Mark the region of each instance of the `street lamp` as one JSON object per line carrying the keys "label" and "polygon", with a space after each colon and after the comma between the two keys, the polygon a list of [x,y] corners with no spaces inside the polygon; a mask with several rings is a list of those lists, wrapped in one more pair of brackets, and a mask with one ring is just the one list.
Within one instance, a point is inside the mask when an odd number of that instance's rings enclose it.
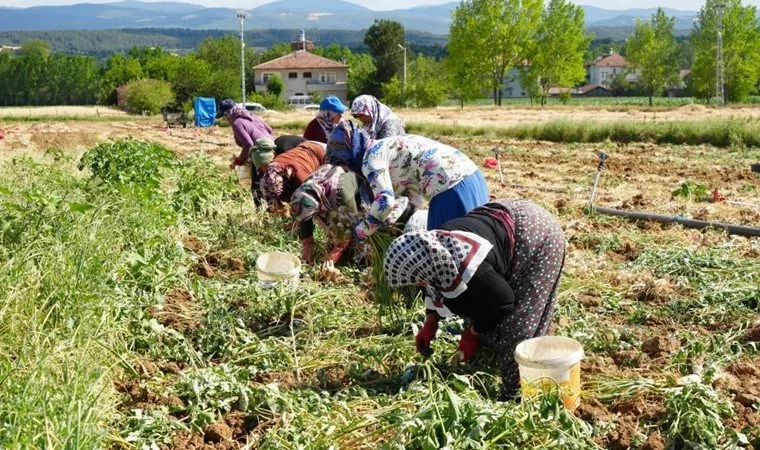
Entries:
{"label": "street lamp", "polygon": [[242,103],[244,109],[246,105],[245,71],[245,57],[244,30],[244,21],[246,18],[246,11],[242,10],[237,10],[237,18],[240,23],[240,30],[241,52],[241,63],[242,97]]}
{"label": "street lamp", "polygon": [[403,46],[400,44],[398,44],[398,47],[403,50],[403,59],[404,57],[403,64],[403,91],[405,97],[407,82],[407,48]]}
{"label": "street lamp", "polygon": [[717,51],[716,60],[716,100],[721,107],[725,104],[724,58],[723,51],[723,19],[724,9],[726,6],[725,2],[720,1],[716,6],[717,12],[717,38],[716,47]]}

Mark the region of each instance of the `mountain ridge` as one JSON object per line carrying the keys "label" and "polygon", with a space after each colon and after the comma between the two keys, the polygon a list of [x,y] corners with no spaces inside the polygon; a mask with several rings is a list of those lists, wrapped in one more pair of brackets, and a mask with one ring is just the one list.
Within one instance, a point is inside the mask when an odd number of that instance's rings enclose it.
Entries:
{"label": "mountain ridge", "polygon": [[[139,28],[237,29],[239,25],[234,9],[217,7],[211,8],[196,4],[175,1],[155,2],[142,2],[138,0],[122,0],[110,3],[79,3],[70,5],[36,6],[25,8],[4,8],[0,18],[0,31],[89,30]],[[451,14],[460,2],[453,2],[385,11],[377,11],[343,0],[320,3],[309,0],[279,0],[250,9],[246,25],[248,29],[336,29],[351,30],[366,29],[377,19],[388,19],[400,21],[407,29],[438,34],[447,34],[451,20]],[[581,5],[586,13],[586,26],[591,27],[630,27],[639,19],[647,19],[657,8],[641,8],[622,10],[612,10],[586,5]],[[667,14],[676,18],[676,29],[691,28],[697,12],[664,8]]]}

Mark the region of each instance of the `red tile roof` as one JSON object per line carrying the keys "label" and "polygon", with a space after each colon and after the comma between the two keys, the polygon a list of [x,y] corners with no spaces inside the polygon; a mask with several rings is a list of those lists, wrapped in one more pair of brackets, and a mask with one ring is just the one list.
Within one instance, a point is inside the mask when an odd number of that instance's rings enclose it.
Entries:
{"label": "red tile roof", "polygon": [[281,57],[258,65],[253,68],[255,70],[276,70],[299,69],[317,69],[340,68],[347,68],[348,66],[342,63],[338,62],[301,50],[300,50]]}
{"label": "red tile roof", "polygon": [[617,53],[613,53],[603,57],[593,63],[592,62],[592,66],[601,67],[626,67],[630,66],[625,57]]}

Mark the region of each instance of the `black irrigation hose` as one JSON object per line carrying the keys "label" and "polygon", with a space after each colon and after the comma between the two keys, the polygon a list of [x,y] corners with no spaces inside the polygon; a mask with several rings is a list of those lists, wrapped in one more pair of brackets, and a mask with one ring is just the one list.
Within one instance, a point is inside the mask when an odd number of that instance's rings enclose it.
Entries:
{"label": "black irrigation hose", "polygon": [[688,228],[700,229],[711,228],[724,230],[731,234],[749,237],[760,237],[760,228],[740,225],[726,224],[718,222],[688,219],[677,216],[662,215],[643,212],[621,210],[595,206],[593,211],[602,214],[624,217],[631,220],[644,220],[662,223],[674,223],[682,225]]}

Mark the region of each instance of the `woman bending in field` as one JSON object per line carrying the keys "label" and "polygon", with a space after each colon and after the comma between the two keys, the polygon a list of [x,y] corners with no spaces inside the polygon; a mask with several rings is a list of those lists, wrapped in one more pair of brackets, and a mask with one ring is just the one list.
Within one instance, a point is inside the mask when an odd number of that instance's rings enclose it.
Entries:
{"label": "woman bending in field", "polygon": [[366,177],[373,195],[373,200],[369,214],[355,226],[354,235],[358,240],[362,240],[374,233],[378,226],[383,223],[394,206],[397,196],[405,194],[417,209],[422,209],[423,198],[430,199],[427,220],[427,229],[433,229],[454,218],[462,216],[475,207],[485,204],[489,198],[486,182],[476,165],[465,155],[452,147],[421,136],[407,135],[373,141],[350,121],[336,128],[331,136],[327,151],[328,162],[337,165],[344,165]]}
{"label": "woman bending in field", "polygon": [[364,129],[372,139],[382,139],[405,134],[405,129],[403,121],[386,106],[373,96],[369,95],[361,95],[354,100],[351,107],[351,115],[364,124]]}
{"label": "woman bending in field", "polygon": [[321,143],[312,141],[304,141],[291,150],[276,156],[264,167],[260,182],[261,191],[270,208],[280,212],[285,203],[289,202],[292,195],[299,186],[315,171],[325,162],[325,145]]}
{"label": "woman bending in field", "polygon": [[557,290],[564,261],[566,244],[563,231],[553,216],[542,208],[527,200],[498,200],[475,209],[465,216],[449,221],[436,230],[406,234],[394,240],[387,251],[384,262],[386,278],[391,287],[414,285],[425,288],[426,321],[415,339],[417,350],[427,357],[431,352],[430,345],[436,334],[439,319],[454,314],[466,318],[467,325],[453,359],[460,362],[470,359],[482,344],[496,349],[503,382],[503,395],[509,399],[516,394],[519,383],[518,367],[514,357],[514,350],[520,341],[548,334],[555,306]]}

